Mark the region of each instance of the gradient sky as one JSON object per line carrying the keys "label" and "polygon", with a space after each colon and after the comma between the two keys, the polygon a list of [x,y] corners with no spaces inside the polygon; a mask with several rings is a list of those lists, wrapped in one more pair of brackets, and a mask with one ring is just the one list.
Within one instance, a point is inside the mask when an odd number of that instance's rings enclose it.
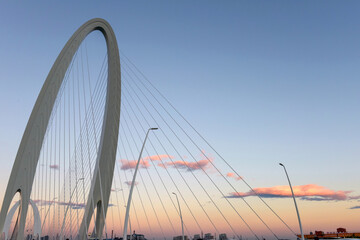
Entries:
{"label": "gradient sky", "polygon": [[[163,1],[84,1],[80,2],[64,1],[60,4],[48,1],[8,2],[1,3],[0,12],[0,162],[0,199],[2,199],[17,150],[29,116],[41,87],[52,65],[63,46],[75,30],[86,21],[95,17],[105,18],[112,26],[118,39],[119,47],[187,118],[238,171],[256,188],[270,188],[287,184],[286,178],[278,163],[285,163],[294,186],[313,184],[334,191],[350,191],[347,198],[322,201],[298,200],[305,232],[317,229],[332,231],[341,226],[351,231],[360,231],[360,202],[356,198],[360,193],[360,80],[360,3],[356,1]],[[296,229],[296,219],[291,198],[269,200],[276,210],[284,214],[292,212],[288,220]]]}

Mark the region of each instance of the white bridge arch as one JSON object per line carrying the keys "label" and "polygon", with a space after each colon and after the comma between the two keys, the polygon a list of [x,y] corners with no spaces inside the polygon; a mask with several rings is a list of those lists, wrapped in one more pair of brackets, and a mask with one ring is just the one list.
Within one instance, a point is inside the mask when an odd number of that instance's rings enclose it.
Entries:
{"label": "white bridge arch", "polygon": [[[41,221],[38,208],[37,207],[35,203],[30,199],[29,201],[33,211],[34,220],[33,235],[38,240],[41,235]],[[10,210],[6,218],[4,227],[3,231],[4,235],[4,240],[7,240],[8,238],[8,233],[10,229],[11,223],[11,221],[17,209],[19,208],[20,204],[20,200],[16,202]]]}
{"label": "white bridge arch", "polygon": [[20,205],[20,212],[17,226],[11,239],[24,240],[24,231],[31,190],[42,145],[53,107],[58,93],[66,72],[74,55],[82,42],[88,34],[96,30],[102,32],[106,41],[108,57],[108,76],[106,101],[100,140],[94,173],[83,219],[80,227],[79,234],[80,239],[86,239],[87,232],[94,209],[93,206],[97,206],[96,223],[96,228],[97,238],[101,239],[102,232],[104,227],[113,176],[118,138],[120,111],[121,78],[119,52],[115,35],[110,25],[105,20],[96,18],[88,21],[79,28],[68,41],[57,58],[47,77],[35,104],[25,130],[18,150],[7,187],[1,209],[0,218],[0,229],[2,234],[4,228],[5,220],[12,200],[14,195],[19,192],[21,196]]}

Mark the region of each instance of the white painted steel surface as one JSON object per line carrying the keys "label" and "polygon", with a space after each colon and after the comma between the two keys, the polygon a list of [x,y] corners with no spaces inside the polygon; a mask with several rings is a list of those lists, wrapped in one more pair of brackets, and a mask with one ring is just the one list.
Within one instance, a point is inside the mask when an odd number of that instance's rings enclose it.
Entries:
{"label": "white painted steel surface", "polygon": [[52,110],[58,93],[66,72],[75,53],[86,36],[93,31],[98,30],[103,34],[107,44],[108,62],[108,78],[106,102],[101,135],[97,158],[89,195],[86,205],[84,217],[82,221],[79,233],[81,239],[86,239],[87,231],[93,211],[92,205],[98,206],[97,211],[96,228],[97,236],[100,240],[103,229],[108,204],[113,176],[118,137],[120,110],[121,78],[119,52],[115,35],[110,25],[105,20],[96,18],[88,21],[79,28],[68,41],[56,60],[47,77],[35,104],[28,122],[19,147],[10,177],[1,209],[0,218],[0,229],[2,234],[7,213],[14,195],[20,191],[21,199],[19,224],[12,239],[24,240],[24,231],[31,190],[42,144]]}

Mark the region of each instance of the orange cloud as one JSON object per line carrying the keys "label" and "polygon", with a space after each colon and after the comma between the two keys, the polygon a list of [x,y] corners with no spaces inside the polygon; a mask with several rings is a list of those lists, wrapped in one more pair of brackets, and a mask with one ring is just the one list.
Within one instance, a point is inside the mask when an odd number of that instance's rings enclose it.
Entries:
{"label": "orange cloud", "polygon": [[234,175],[234,173],[230,172],[226,174],[228,178],[229,177],[233,177]]}
{"label": "orange cloud", "polygon": [[[137,165],[137,161],[135,160],[125,160],[123,159],[119,161],[122,163],[121,169],[123,170],[134,169],[135,169],[136,165]],[[139,166],[139,167],[144,168],[149,168],[150,166],[149,162],[146,160],[141,160]]]}
{"label": "orange cloud", "polygon": [[162,155],[158,155],[148,156],[142,159],[145,160],[158,161],[163,160],[174,159],[174,156],[163,154]]}
{"label": "orange cloud", "polygon": [[160,163],[156,164],[160,167],[165,168],[167,168],[166,164]]}
{"label": "orange cloud", "polygon": [[209,164],[210,162],[211,161],[203,159],[205,160],[200,160],[197,162],[180,161],[176,161],[170,162],[165,163],[166,166],[161,166],[164,167],[171,166],[180,168],[185,169],[189,171],[197,170],[202,169],[207,169],[211,166]]}
{"label": "orange cloud", "polygon": [[[163,155],[154,155],[145,157],[141,159],[139,167],[144,168],[149,168],[150,166],[149,160],[150,161],[157,161],[174,159],[174,156],[165,154],[161,154]],[[137,162],[137,160],[130,160],[122,159],[118,161],[122,164],[121,168],[122,170],[135,169]],[[158,165],[165,168],[165,165]]]}
{"label": "orange cloud", "polygon": [[171,167],[175,167],[187,170],[187,171],[191,171],[203,169],[208,169],[211,167],[211,163],[213,160],[213,158],[205,155],[205,153],[203,149],[200,154],[201,160],[200,160],[196,162],[191,162],[183,160],[184,161],[177,161],[167,162],[163,164],[159,164],[157,165],[164,168]]}
{"label": "orange cloud", "polygon": [[211,155],[211,154],[205,152],[205,150],[201,150],[201,155],[200,153],[201,158],[210,162],[213,162],[214,159]]}
{"label": "orange cloud", "polygon": [[[295,196],[299,197],[303,200],[316,201],[329,201],[333,200],[337,201],[340,200],[344,200],[359,199],[360,196],[348,196],[353,191],[336,191],[329,189],[325,187],[314,184],[309,184],[305,185],[295,186],[293,188]],[[255,192],[262,197],[269,198],[278,198],[291,197],[292,195],[289,186],[273,186],[275,187],[259,188],[254,188]],[[229,198],[233,198],[253,196],[256,194],[251,191],[248,192],[236,192],[230,193]]]}
{"label": "orange cloud", "polygon": [[229,172],[225,175],[228,176],[226,177],[233,178],[238,181],[239,180],[243,179],[242,178],[241,176],[235,176],[235,173],[231,172]]}

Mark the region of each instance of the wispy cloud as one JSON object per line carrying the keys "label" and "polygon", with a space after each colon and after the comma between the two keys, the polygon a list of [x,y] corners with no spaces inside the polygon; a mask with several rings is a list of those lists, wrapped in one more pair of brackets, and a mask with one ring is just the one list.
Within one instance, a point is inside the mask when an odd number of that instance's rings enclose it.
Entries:
{"label": "wispy cloud", "polygon": [[229,172],[225,175],[229,178],[233,178],[238,181],[239,180],[243,179],[241,178],[243,177],[235,175],[235,173],[231,172]]}
{"label": "wispy cloud", "polygon": [[[63,206],[68,206],[72,209],[81,209],[85,208],[85,204],[83,203],[68,202],[60,201],[51,201],[43,200],[39,199],[41,200],[33,200],[34,203],[39,206],[44,206],[52,204],[55,204]],[[107,206],[111,207],[115,205],[110,203],[109,203],[110,204]]]}
{"label": "wispy cloud", "polygon": [[[295,196],[299,197],[303,200],[312,201],[339,201],[346,200],[359,199],[360,196],[348,196],[353,191],[336,191],[329,189],[325,187],[314,184],[308,184],[306,185],[294,186],[293,188]],[[254,191],[260,196],[266,198],[284,198],[292,196],[289,186],[273,186],[275,187],[258,188],[254,188]],[[256,194],[251,191],[247,192],[232,192],[227,198],[235,198],[253,196]]]}
{"label": "wispy cloud", "polygon": [[[162,161],[157,163],[157,166],[164,168],[172,167],[177,168],[184,169],[188,171],[191,171],[203,169],[207,169],[211,168],[211,162],[213,161],[213,157],[206,155],[204,151],[201,151],[200,156],[200,160],[196,161],[192,161],[180,160],[174,161],[175,157],[167,154],[155,155],[145,157],[140,160],[140,168],[150,168],[150,161]],[[121,169],[124,170],[135,169],[137,162],[136,160],[128,160],[122,159],[118,161],[122,164]]]}
{"label": "wispy cloud", "polygon": [[39,199],[41,200],[33,200],[34,203],[39,206],[44,206],[48,205],[55,204],[63,206],[68,206],[72,208],[73,209],[80,209],[85,207],[85,204],[83,203],[68,202],[58,201],[51,201],[43,200]]}
{"label": "wispy cloud", "polygon": [[174,156],[165,154],[161,154],[163,155],[155,155],[144,157],[143,160],[145,161],[149,160],[154,161],[158,161],[165,160],[174,159]]}
{"label": "wispy cloud", "polygon": [[[124,183],[128,185],[129,186],[133,185],[132,184],[132,181],[125,181]],[[134,183],[135,186],[139,184],[139,183],[135,181],[135,185]]]}
{"label": "wispy cloud", "polygon": [[196,161],[192,162],[184,160],[182,160],[167,162],[163,164],[161,163],[157,165],[164,168],[171,167],[178,168],[187,170],[188,171],[193,171],[202,169],[205,170],[211,168],[211,162],[213,162],[213,157],[206,155],[204,151],[201,151],[200,158],[201,156],[201,160]]}
{"label": "wispy cloud", "polygon": [[59,170],[59,166],[60,165],[55,164],[48,166],[51,168],[49,169]]}
{"label": "wispy cloud", "polygon": [[156,165],[163,168],[167,168],[167,165],[164,163],[159,163]]}
{"label": "wispy cloud", "polygon": [[112,192],[118,192],[123,190],[124,189],[116,188],[117,189],[112,188],[111,191]]}
{"label": "wispy cloud", "polygon": [[43,206],[53,204],[53,203],[57,203],[57,201],[53,201],[41,200],[33,200],[34,203],[39,206]]}
{"label": "wispy cloud", "polygon": [[[149,168],[150,166],[149,160],[150,161],[161,161],[167,160],[174,159],[174,156],[165,154],[161,154],[163,155],[154,155],[145,157],[140,160],[140,164],[139,167],[142,168]],[[118,161],[122,164],[121,169],[124,170],[135,169],[137,162],[137,160],[130,160],[122,159]]]}
{"label": "wispy cloud", "polygon": [[[126,160],[123,159],[121,160],[120,161],[122,165],[121,168],[123,170],[135,169],[137,162],[136,160]],[[140,160],[140,162],[139,167],[144,168],[149,168],[150,166],[149,162],[146,160]]]}
{"label": "wispy cloud", "polygon": [[58,202],[60,201],[56,202],[56,204],[60,205],[69,206],[73,209],[80,209],[85,208],[85,204],[83,203],[65,202]]}
{"label": "wispy cloud", "polygon": [[210,167],[209,162],[210,164],[209,160],[201,160],[197,162],[182,161],[178,161],[168,162],[167,161],[166,166],[171,166],[176,167],[190,171],[198,170],[202,169],[206,169]]}
{"label": "wispy cloud", "polygon": [[360,209],[360,206],[354,206],[350,208],[348,209]]}

